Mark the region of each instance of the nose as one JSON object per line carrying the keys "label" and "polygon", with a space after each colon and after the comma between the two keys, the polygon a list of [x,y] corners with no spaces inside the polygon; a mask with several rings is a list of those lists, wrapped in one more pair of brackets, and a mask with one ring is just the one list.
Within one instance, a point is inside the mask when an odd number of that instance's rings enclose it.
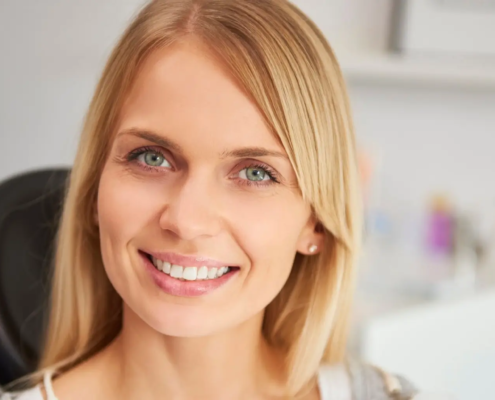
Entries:
{"label": "nose", "polygon": [[221,228],[221,217],[219,211],[219,203],[216,199],[214,186],[208,178],[199,174],[195,176],[189,176],[171,190],[167,199],[164,209],[160,217],[160,225],[163,230],[167,230],[172,232],[183,240],[193,240],[202,237],[211,237],[217,235]]}

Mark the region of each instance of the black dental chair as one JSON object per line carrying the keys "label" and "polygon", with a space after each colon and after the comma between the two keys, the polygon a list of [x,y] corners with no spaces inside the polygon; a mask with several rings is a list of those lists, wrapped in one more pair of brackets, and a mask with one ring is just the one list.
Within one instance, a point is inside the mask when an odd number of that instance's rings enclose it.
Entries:
{"label": "black dental chair", "polygon": [[13,177],[0,183],[0,386],[4,385],[34,370],[39,357],[48,308],[50,289],[49,281],[53,257],[54,239],[63,201],[66,182],[70,169],[57,168],[28,172]]}

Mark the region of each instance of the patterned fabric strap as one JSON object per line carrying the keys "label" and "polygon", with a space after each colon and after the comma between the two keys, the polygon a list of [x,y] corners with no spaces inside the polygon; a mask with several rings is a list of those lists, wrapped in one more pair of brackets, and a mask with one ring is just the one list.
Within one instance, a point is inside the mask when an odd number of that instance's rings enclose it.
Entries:
{"label": "patterned fabric strap", "polygon": [[413,400],[418,393],[417,388],[401,376],[391,375],[376,367],[368,364],[364,364],[353,360],[348,360],[347,365],[348,371],[351,378],[354,400]]}

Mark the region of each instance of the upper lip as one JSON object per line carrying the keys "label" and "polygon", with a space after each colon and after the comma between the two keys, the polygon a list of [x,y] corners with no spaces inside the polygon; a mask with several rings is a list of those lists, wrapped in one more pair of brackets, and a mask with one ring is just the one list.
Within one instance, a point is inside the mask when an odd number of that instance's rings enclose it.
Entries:
{"label": "upper lip", "polygon": [[183,255],[171,252],[151,251],[145,250],[147,251],[143,251],[155,258],[164,261],[174,264],[184,266],[198,267],[205,266],[212,268],[219,268],[221,267],[236,266],[227,262],[223,262],[212,258],[200,255]]}

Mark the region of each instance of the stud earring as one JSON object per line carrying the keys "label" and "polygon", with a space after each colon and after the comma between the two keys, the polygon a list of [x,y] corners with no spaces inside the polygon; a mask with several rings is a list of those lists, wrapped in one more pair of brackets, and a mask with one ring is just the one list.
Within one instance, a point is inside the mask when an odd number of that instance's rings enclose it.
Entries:
{"label": "stud earring", "polygon": [[309,252],[311,253],[314,253],[318,248],[318,246],[313,244],[313,246],[312,244],[309,248]]}

